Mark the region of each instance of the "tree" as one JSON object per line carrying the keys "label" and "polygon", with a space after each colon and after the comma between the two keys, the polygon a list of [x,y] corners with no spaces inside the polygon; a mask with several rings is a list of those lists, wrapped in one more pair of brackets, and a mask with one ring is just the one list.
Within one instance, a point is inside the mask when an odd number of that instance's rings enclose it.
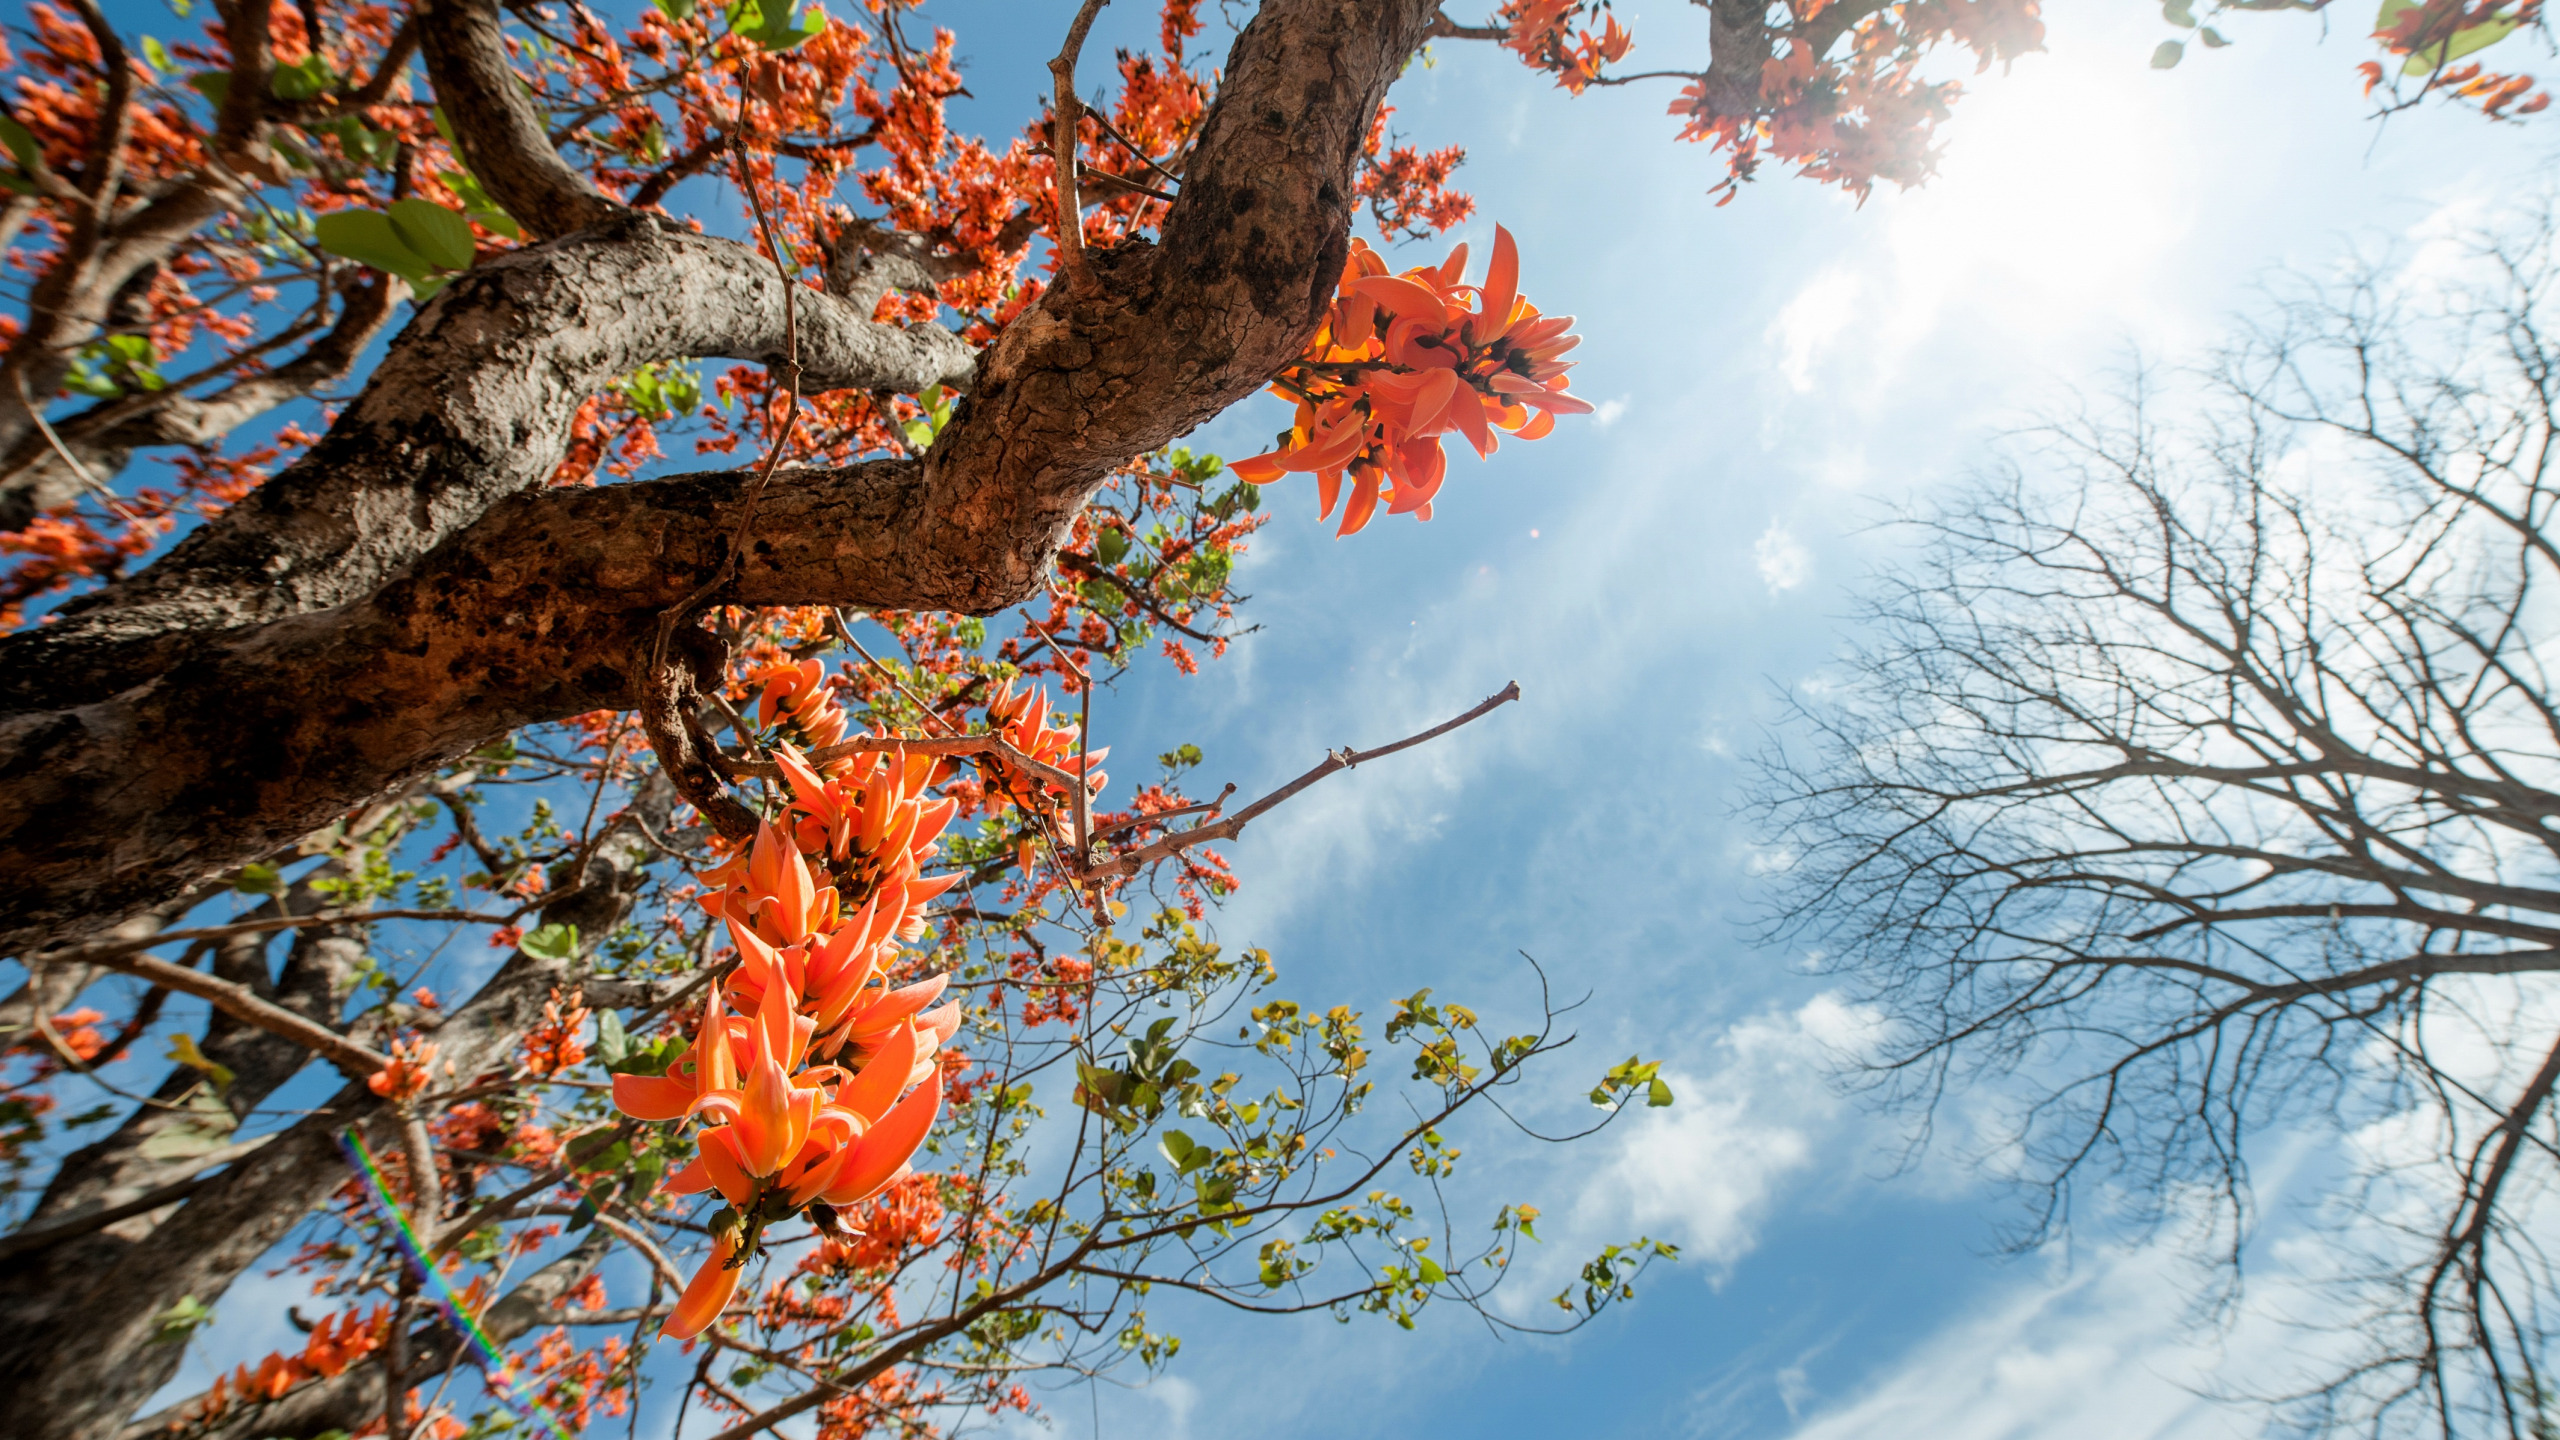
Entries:
{"label": "tree", "polygon": [[2314,1428],[2545,1434],[2551,1383],[2549,1231],[2560,1051],[2549,977],[2560,970],[2560,706],[2546,662],[2560,486],[2560,225],[2548,207],[2526,222],[2470,236],[2464,257],[2421,273],[2374,262],[2334,285],[2305,281],[2190,386],[2139,376],[2117,406],[2040,429],[2027,457],[1952,502],[1916,515],[1920,556],[1882,581],[1836,694],[1797,709],[1794,741],[1767,759],[1758,803],[1787,868],[1772,921],[1880,1008],[1886,1035],[1865,1076],[1925,1112],[1986,1077],[2023,1085],[2008,1142],[2039,1201],[2022,1243],[2042,1241],[2091,1203],[2212,1235],[2234,1279],[2253,1219],[2251,1167],[2290,1126],[2334,1126],[2359,1169],[2337,1195],[2339,1327],[2364,1347],[2283,1395]]}
{"label": "tree", "polygon": [[[1271,481],[1305,472],[1346,529],[1432,509],[1454,433],[1483,455],[1569,415],[1567,324],[1522,300],[1516,247],[1396,272],[1349,232],[1362,211],[1383,239],[1430,236],[1472,213],[1449,180],[1462,155],[1395,144],[1383,97],[1426,42],[1495,40],[1571,89],[1614,83],[1629,40],[1596,9],[1520,0],[1472,27],[1419,0],[1269,0],[1214,71],[1193,58],[1197,3],[1166,0],[1157,49],[1118,57],[1111,101],[1088,105],[1078,64],[1100,0],[1064,12],[1053,99],[1001,146],[952,132],[956,38],[881,0],[844,22],[774,0],[662,0],[626,16],[498,1],[219,3],[192,38],[163,43],[75,0],[31,5],[0,123],[0,243],[24,291],[0,356],[0,598],[18,631],[0,642],[0,944],[27,972],[5,1004],[10,1157],[53,1166],[0,1257],[0,1429],[36,1437],[118,1434],[243,1271],[279,1248],[343,1306],[282,1352],[144,1427],[243,1436],[457,1424],[456,1405],[582,1418],[632,1395],[655,1326],[696,1332],[688,1405],[816,1409],[843,1435],[1016,1400],[1016,1372],[1170,1353],[1134,1306],[1150,1286],[1410,1316],[1428,1296],[1475,1302],[1535,1218],[1510,1208],[1476,1266],[1372,1178],[1385,1156],[1430,1184],[1457,1158],[1439,1125],[1561,1042],[1550,1014],[1509,1037],[1422,993],[1379,1031],[1412,1051],[1418,1123],[1361,1130],[1369,1038],[1349,1011],[1260,998],[1270,971],[1198,929],[1232,878],[1211,846],[1305,783],[1232,812],[1180,789],[1197,752],[1170,751],[1157,782],[1107,802],[1083,730],[1050,721],[1132,663],[1195,666],[1238,634],[1229,575]],[[2005,60],[2039,34],[2027,0],[1954,7],[1710,8],[1714,41],[1680,112],[1742,180],[1768,152],[1853,191],[1926,176],[1929,127],[1955,92],[1913,68],[1942,41]],[[1228,466],[1170,443],[1267,384],[1298,407],[1273,451]],[[504,959],[438,998],[418,967],[485,934]],[[1565,1308],[1586,1317],[1659,1247],[1599,1256]],[[94,1106],[107,1064],[167,1046],[158,1082]],[[1632,1057],[1591,1092],[1605,1107],[1669,1091]],[[641,480],[683,438],[736,469]],[[622,1348],[551,1336],[552,1321],[634,1324]],[[671,210],[702,176],[734,186],[735,212]],[[2447,21],[2455,39],[2531,17],[2494,7]],[[604,1305],[598,1287],[638,1263],[645,1303]],[[467,1347],[494,1378],[447,1388]]]}

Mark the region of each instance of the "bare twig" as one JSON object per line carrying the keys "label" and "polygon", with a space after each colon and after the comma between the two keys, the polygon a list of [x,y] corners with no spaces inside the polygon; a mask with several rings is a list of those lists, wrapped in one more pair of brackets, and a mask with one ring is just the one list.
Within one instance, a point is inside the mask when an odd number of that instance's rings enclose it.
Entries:
{"label": "bare twig", "polygon": [[79,480],[100,496],[104,504],[118,519],[130,523],[140,518],[116,494],[68,449],[30,394],[23,370],[11,373],[19,396],[26,412],[50,447]]}
{"label": "bare twig", "polygon": [[1280,789],[1250,804],[1232,816],[1173,834],[1085,871],[1084,879],[1133,875],[1142,867],[1196,845],[1237,835],[1251,822],[1327,776],[1432,740],[1521,697],[1516,680],[1466,713],[1413,736],[1369,751],[1342,750],[1328,755],[1325,760]]}
{"label": "bare twig", "polygon": [[184,968],[145,954],[95,956],[95,963],[176,991],[205,999],[217,1009],[246,1024],[280,1036],[317,1053],[358,1078],[370,1075],[389,1064],[389,1058],[301,1015],[260,998],[247,986]]}

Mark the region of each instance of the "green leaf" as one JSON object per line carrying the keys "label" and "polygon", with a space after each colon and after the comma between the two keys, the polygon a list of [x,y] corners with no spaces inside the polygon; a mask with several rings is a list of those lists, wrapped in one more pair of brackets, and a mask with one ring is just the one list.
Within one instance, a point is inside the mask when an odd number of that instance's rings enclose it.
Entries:
{"label": "green leaf", "polygon": [[291,65],[280,65],[271,73],[270,90],[278,99],[301,100],[315,97],[334,87],[336,77],[319,54],[307,54],[303,60]]}
{"label": "green leaf", "polygon": [[170,1060],[206,1076],[212,1083],[219,1094],[227,1091],[236,1078],[234,1072],[203,1054],[193,1037],[182,1031],[171,1035],[168,1056]]}
{"label": "green leaf", "polygon": [[2207,48],[2222,48],[2231,43],[2212,27],[2204,27],[2200,32],[2200,38]]}
{"label": "green leaf", "polygon": [[1650,1082],[1648,1093],[1648,1106],[1655,1108],[1669,1107],[1674,1104],[1674,1094],[1666,1082],[1657,1078]]}
{"label": "green leaf", "polygon": [[318,245],[328,252],[404,278],[416,286],[425,280],[432,269],[428,260],[409,247],[383,211],[350,208],[321,215],[313,226]]}
{"label": "green leaf", "polygon": [[577,927],[572,924],[555,922],[540,926],[521,940],[519,949],[538,959],[563,962],[573,959],[578,952],[579,936]]}
{"label": "green leaf", "polygon": [[628,1161],[631,1153],[629,1143],[611,1128],[590,1131],[573,1139],[566,1148],[565,1154],[574,1169],[584,1171],[617,1169]]}
{"label": "green leaf", "polygon": [[689,1051],[689,1043],[680,1037],[669,1036],[661,1038],[651,1044],[631,1046],[620,1060],[607,1062],[606,1068],[613,1073],[652,1077],[663,1076],[672,1065]]}
{"label": "green leaf", "polygon": [[788,51],[825,30],[828,22],[823,10],[812,9],[805,24],[795,21],[790,0],[771,0],[772,8],[768,15],[763,0],[740,0],[727,13],[732,32],[745,36],[767,50]]}
{"label": "green leaf", "polygon": [[172,1160],[197,1158],[224,1147],[238,1127],[238,1120],[221,1100],[200,1087],[187,1102],[182,1119],[147,1136],[136,1149],[144,1158]]}
{"label": "green leaf", "polygon": [[1177,1166],[1177,1173],[1185,1174],[1212,1163],[1217,1155],[1212,1147],[1198,1144],[1182,1131],[1169,1129],[1161,1139],[1159,1149]]}
{"label": "green leaf", "polygon": [[155,37],[145,35],[141,41],[147,62],[156,70],[165,73],[173,71],[175,67],[164,45]]}
{"label": "green leaf", "polygon": [[2162,11],[2164,19],[2169,23],[2181,28],[2192,29],[2196,27],[2196,22],[2192,9],[2192,0],[2164,0]]}
{"label": "green leaf", "polygon": [[1427,1255],[1416,1256],[1418,1278],[1425,1284],[1437,1284],[1444,1283],[1448,1277],[1441,1266]]}
{"label": "green leaf", "polygon": [[2162,41],[2150,58],[2150,68],[2164,70],[2175,67],[2182,59],[2184,47],[2180,41]]}
{"label": "green leaf", "polygon": [[181,1344],[186,1342],[197,1329],[213,1324],[215,1311],[190,1294],[180,1299],[154,1317],[152,1335],[148,1343],[155,1345]]}
{"label": "green leaf", "polygon": [[242,894],[271,895],[280,893],[284,887],[280,871],[272,864],[256,862],[242,868],[233,888]]}
{"label": "green leaf", "polygon": [[226,71],[206,71],[188,77],[187,84],[205,96],[217,111],[226,106],[230,76]]}
{"label": "green leaf", "polygon": [[690,18],[697,10],[696,0],[651,0],[656,7],[671,20],[681,23]]}
{"label": "green leaf", "polygon": [[598,1036],[594,1054],[608,1069],[625,1058],[630,1050],[628,1037],[617,1012],[607,1009],[598,1012]]}
{"label": "green leaf", "polygon": [[[2451,38],[2410,55],[2404,63],[2403,73],[2412,76],[2425,75],[2444,65],[2499,42],[2519,28],[2512,19],[2494,19],[2484,24],[2457,31]],[[2383,0],[2374,27],[2376,32],[2390,31],[2405,19],[2410,11],[2422,5],[2425,0]]]}
{"label": "green leaf", "polygon": [[31,172],[36,168],[40,157],[40,149],[31,132],[13,118],[0,114],[0,141],[21,168]]}
{"label": "green leaf", "polygon": [[441,269],[460,271],[470,267],[477,247],[469,222],[457,213],[428,201],[412,198],[394,202],[389,211],[389,222],[403,245]]}
{"label": "green leaf", "polygon": [[474,209],[468,212],[468,219],[484,228],[513,240],[523,240],[523,232],[520,226],[513,218],[502,211]]}

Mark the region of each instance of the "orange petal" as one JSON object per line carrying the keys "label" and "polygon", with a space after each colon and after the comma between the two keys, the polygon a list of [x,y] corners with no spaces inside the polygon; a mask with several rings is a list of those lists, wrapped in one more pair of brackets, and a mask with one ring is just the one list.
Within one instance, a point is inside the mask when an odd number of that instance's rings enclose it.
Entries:
{"label": "orange petal", "polygon": [[1446,469],[1445,455],[1436,437],[1424,437],[1401,446],[1397,453],[1404,467],[1405,477],[1399,481],[1390,514],[1416,512],[1429,505],[1445,477]]}
{"label": "orange petal", "polygon": [[727,1020],[722,1010],[721,986],[715,984],[711,988],[705,1004],[704,1019],[690,1054],[696,1066],[695,1086],[697,1094],[737,1088],[735,1061],[729,1045]]}
{"label": "orange petal", "polygon": [[674,1196],[698,1194],[714,1188],[716,1181],[707,1163],[699,1155],[695,1160],[675,1171],[662,1182],[658,1193]]}
{"label": "orange petal", "polygon": [[1380,471],[1374,467],[1362,469],[1355,478],[1354,489],[1337,533],[1339,537],[1347,537],[1364,527],[1376,509],[1380,496]]}
{"label": "orange petal", "polygon": [[905,1021],[936,1001],[947,986],[949,977],[943,974],[894,990],[862,1011],[851,1023],[850,1030],[855,1036],[865,1038],[885,1036],[892,1027]]}
{"label": "orange petal", "polygon": [[612,1098],[616,1108],[633,1119],[655,1122],[677,1120],[687,1113],[696,1098],[694,1086],[676,1078],[617,1074],[612,1077]]}
{"label": "orange petal", "polygon": [[1436,328],[1445,327],[1448,322],[1447,310],[1437,293],[1427,285],[1408,276],[1381,276],[1359,279],[1346,288],[1362,297],[1373,301],[1402,318],[1415,320]]}
{"label": "orange petal", "polygon": [[897,1100],[920,1050],[916,1025],[907,1022],[896,1027],[851,1082],[838,1091],[837,1104],[855,1113],[867,1122],[880,1120]]}
{"label": "orange petal", "polygon": [[1437,269],[1435,277],[1443,288],[1458,285],[1463,276],[1469,248],[1463,241],[1455,247],[1452,252]]}
{"label": "orange petal", "polygon": [[1448,411],[1457,399],[1462,383],[1454,370],[1433,370],[1427,375],[1415,398],[1411,430],[1418,434],[1431,434],[1445,427]]}
{"label": "orange petal", "polygon": [[1228,470],[1238,479],[1247,483],[1266,484],[1277,480],[1286,472],[1277,460],[1276,454],[1264,454],[1228,463]]}
{"label": "orange petal", "polygon": [[[1513,304],[1517,297],[1519,258],[1515,241],[1506,228],[1497,223],[1492,257],[1483,291],[1484,313],[1492,333],[1496,333],[1508,322]],[[1490,333],[1479,338],[1491,339]]]}
{"label": "orange petal", "polygon": [[741,1164],[733,1126],[719,1126],[700,1132],[697,1137],[700,1160],[712,1183],[731,1204],[743,1208],[752,1201],[755,1187],[752,1179]]}
{"label": "orange petal", "polygon": [[835,1186],[825,1193],[829,1203],[840,1206],[858,1203],[884,1187],[919,1149],[939,1111],[942,1086],[939,1070],[906,1096],[864,1135],[845,1165]]}
{"label": "orange petal", "polygon": [[1452,397],[1447,414],[1474,447],[1481,458],[1491,458],[1498,444],[1487,423],[1484,412],[1486,401],[1471,387],[1463,387]]}
{"label": "orange petal", "polygon": [[715,1250],[689,1282],[661,1331],[665,1337],[686,1340],[696,1335],[716,1320],[735,1293],[744,1267],[730,1268],[729,1261],[737,1255],[735,1242],[725,1236],[716,1243]]}
{"label": "orange petal", "polygon": [[1331,515],[1339,494],[1343,472],[1337,469],[1320,472],[1317,477],[1320,504],[1319,519],[1325,519]]}

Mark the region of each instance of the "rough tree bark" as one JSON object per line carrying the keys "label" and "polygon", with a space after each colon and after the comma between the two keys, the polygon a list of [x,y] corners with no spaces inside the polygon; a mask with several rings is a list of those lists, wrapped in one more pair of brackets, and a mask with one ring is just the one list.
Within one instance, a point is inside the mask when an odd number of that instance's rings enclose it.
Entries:
{"label": "rough tree bark", "polygon": [[[108,1437],[177,1368],[182,1347],[150,1344],[156,1316],[185,1295],[208,1302],[350,1176],[334,1137],[352,1123],[377,1126],[374,1143],[395,1146],[382,1103],[361,1082],[349,1082],[325,1105],[240,1158],[174,1210],[134,1217],[90,1234],[0,1259],[0,1434],[31,1437]],[[549,959],[518,949],[480,992],[440,1023],[428,1025],[442,1062],[466,1077],[503,1070],[555,991],[574,989],[587,964],[584,955]],[[572,925],[586,938],[610,934],[629,910],[655,854],[646,834],[664,829],[674,803],[673,791],[660,781],[643,788],[629,814],[608,829],[589,855],[567,862],[551,879],[559,900],[541,911],[542,923]],[[283,973],[271,984],[264,976],[263,946],[252,946],[238,973],[282,1003],[301,1004],[351,958],[341,937],[313,934],[296,942]],[[146,1111],[72,1164],[136,1192],[154,1182],[131,1173],[143,1160],[132,1132],[167,1123],[159,1112]],[[273,1058],[272,1066],[241,1073],[230,1103],[244,1110],[300,1069],[300,1061],[261,1031],[239,1036],[242,1059]],[[89,1184],[80,1197],[108,1204],[125,1190]]]}
{"label": "rough tree bark", "polygon": [[[782,284],[755,251],[618,208],[561,165],[504,68],[493,0],[439,0],[418,24],[430,70],[475,172],[545,242],[468,272],[399,334],[364,394],[304,459],[146,570],[0,646],[0,949],[29,956],[49,942],[89,939],[527,723],[633,704],[657,617],[722,567],[747,484],[739,472],[575,491],[545,489],[575,407],[610,378],[652,361],[711,356],[766,360],[782,352]],[[1346,260],[1355,163],[1379,103],[1433,23],[1437,0],[1269,0],[1237,40],[1158,243],[1095,253],[1093,284],[1055,287],[977,356],[941,330],[876,325],[853,303],[805,288],[796,297],[805,387],[964,385],[967,397],[924,457],[782,473],[759,501],[747,550],[719,600],[992,612],[1031,595],[1073,516],[1111,472],[1249,396],[1302,350]],[[147,1346],[154,1317],[185,1295],[209,1302],[344,1178],[330,1135],[379,1104],[353,1084],[323,1110],[228,1166],[173,1209],[0,1261],[0,1433],[43,1440],[112,1436],[176,1364],[176,1348]],[[521,954],[435,1032],[442,1055],[467,1075],[500,1065],[553,988],[576,981],[582,965]],[[615,877],[638,873],[643,841],[633,833],[629,858],[593,857]],[[628,894],[592,876],[570,907]],[[264,75],[246,74],[232,93],[264,93]],[[613,918],[565,916],[596,936]]]}

